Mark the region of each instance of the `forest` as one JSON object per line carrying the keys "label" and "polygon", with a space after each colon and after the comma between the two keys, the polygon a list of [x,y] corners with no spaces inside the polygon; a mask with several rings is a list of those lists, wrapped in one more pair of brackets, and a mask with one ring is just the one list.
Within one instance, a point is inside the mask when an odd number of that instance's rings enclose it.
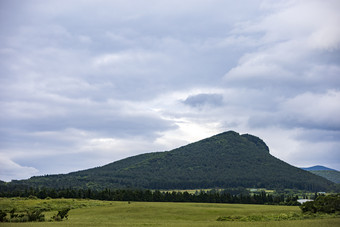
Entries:
{"label": "forest", "polygon": [[[118,189],[114,190],[108,189],[97,191],[99,190],[83,189],[62,189],[58,190],[45,188],[41,189],[36,189],[30,188],[29,190],[21,191],[1,192],[0,197],[21,197],[45,199],[48,198],[63,198],[86,199],[90,199],[112,201],[132,201],[155,202],[180,202],[215,203],[231,203],[246,204],[295,205],[301,205],[297,202],[298,196],[283,194],[279,194],[273,195],[264,191],[261,191],[257,193],[249,193],[245,188],[232,189],[216,190],[214,189],[205,191],[205,190],[196,191],[195,193],[190,193],[186,191],[169,191],[151,190],[129,189]],[[314,198],[318,197],[316,193],[313,197]]]}

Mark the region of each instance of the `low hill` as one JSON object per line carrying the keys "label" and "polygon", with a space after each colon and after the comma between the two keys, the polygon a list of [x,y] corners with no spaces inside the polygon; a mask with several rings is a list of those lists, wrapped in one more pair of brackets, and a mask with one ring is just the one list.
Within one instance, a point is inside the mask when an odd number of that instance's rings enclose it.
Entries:
{"label": "low hill", "polygon": [[6,186],[9,188],[32,187],[66,188],[90,188],[94,189],[115,188],[137,188],[160,189],[181,189],[246,187],[269,188],[293,188],[314,191],[325,191],[332,187],[333,183],[325,179],[290,165],[270,155],[268,146],[260,138],[247,134],[241,135],[231,130],[214,136],[170,151],[143,154],[117,161],[101,167],[65,174],[34,177],[27,180],[13,181]]}
{"label": "low hill", "polygon": [[340,172],[336,170],[328,168],[329,167],[319,166],[312,166],[314,167],[302,168],[302,169],[306,170],[314,174],[325,178],[335,183],[340,184]]}
{"label": "low hill", "polygon": [[301,169],[309,171],[321,171],[319,170],[324,171],[322,170],[336,171],[336,170],[323,166],[319,165],[316,165],[316,166],[301,168]]}

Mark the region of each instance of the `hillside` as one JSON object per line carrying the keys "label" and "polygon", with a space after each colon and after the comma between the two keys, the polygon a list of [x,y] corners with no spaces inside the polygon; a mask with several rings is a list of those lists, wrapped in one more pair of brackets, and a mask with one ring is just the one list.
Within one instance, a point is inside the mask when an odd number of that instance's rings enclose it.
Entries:
{"label": "hillside", "polygon": [[335,183],[340,184],[340,172],[336,170],[328,168],[329,167],[319,166],[312,166],[314,167],[302,168],[303,169],[310,172],[314,174],[325,178]]}
{"label": "hillside", "polygon": [[313,171],[308,171],[314,174],[325,178],[335,183],[340,184],[340,172],[335,170],[311,170]]}
{"label": "hillside", "polygon": [[6,188],[35,187],[68,188],[67,187],[100,189],[109,188],[137,188],[160,189],[182,189],[242,187],[273,188],[294,188],[314,191],[327,190],[333,185],[330,181],[290,165],[270,155],[268,146],[260,138],[247,134],[241,135],[233,131],[229,131],[170,151],[162,152],[148,153],[127,158],[101,167],[65,174],[35,177],[30,178],[29,180],[13,181]]}

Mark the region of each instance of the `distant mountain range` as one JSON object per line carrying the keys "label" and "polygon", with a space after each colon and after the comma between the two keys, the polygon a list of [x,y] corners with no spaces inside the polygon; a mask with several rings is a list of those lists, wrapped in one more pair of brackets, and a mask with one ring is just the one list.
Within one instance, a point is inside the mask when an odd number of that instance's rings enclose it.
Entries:
{"label": "distant mountain range", "polygon": [[307,167],[301,168],[301,169],[309,171],[314,171],[323,170],[336,171],[336,170],[323,166],[319,165],[315,165],[317,166]]}
{"label": "distant mountain range", "polygon": [[314,166],[306,168],[300,168],[302,169],[310,172],[314,174],[325,178],[335,183],[340,184],[340,172],[336,170],[324,166],[316,165],[318,166]]}
{"label": "distant mountain range", "polygon": [[329,180],[288,164],[271,155],[267,146],[260,138],[247,134],[241,135],[233,131],[228,131],[170,151],[148,153],[127,158],[104,166],[72,173],[34,177],[27,180],[13,181],[1,186],[0,190],[7,190],[22,189],[31,187],[64,188],[87,188],[94,189],[117,188],[175,189],[196,189],[242,187],[269,188],[275,189],[280,188],[302,189],[312,191],[327,191],[335,185]]}

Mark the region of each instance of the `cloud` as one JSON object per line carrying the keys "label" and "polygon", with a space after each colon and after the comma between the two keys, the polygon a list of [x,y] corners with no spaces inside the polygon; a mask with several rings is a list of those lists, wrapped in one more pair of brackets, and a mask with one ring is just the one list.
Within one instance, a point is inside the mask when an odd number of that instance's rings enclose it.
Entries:
{"label": "cloud", "polygon": [[134,107],[133,103],[110,100],[106,102],[96,102],[88,100],[68,99],[52,99],[42,100],[35,103],[30,102],[10,103],[4,104],[5,110],[2,112],[6,115],[2,118],[3,122],[3,127],[17,128],[19,130],[35,132],[52,131],[64,130],[68,128],[73,128],[88,131],[94,130],[103,134],[108,135],[122,137],[122,136],[143,135],[148,138],[157,132],[172,128],[173,124],[163,119],[152,111],[145,110]]}
{"label": "cloud", "polygon": [[289,1],[288,3],[282,4],[278,7],[274,4],[268,4],[262,9],[270,10],[275,9],[271,13],[259,21],[252,23],[244,28],[244,32],[251,31],[249,32],[260,31],[264,32],[264,36],[263,39],[265,43],[272,42],[285,42],[291,40],[300,43],[302,48],[306,47],[315,49],[328,50],[338,49],[340,42],[339,34],[340,30],[337,25],[337,21],[339,21],[340,17],[334,9],[340,7],[339,2],[333,0],[324,2],[314,0],[312,1]]}
{"label": "cloud", "polygon": [[320,130],[329,130],[335,134],[339,131],[339,121],[338,114],[340,110],[339,99],[340,101],[339,91],[335,90],[330,90],[324,93],[317,93],[307,92],[288,98],[283,99],[279,102],[277,102],[276,109],[256,114],[253,115],[249,120],[249,126],[257,128],[266,127],[274,125],[286,128],[302,128],[307,130],[311,130],[315,129]]}
{"label": "cloud", "polygon": [[326,93],[322,94],[317,94],[308,92],[287,100],[282,104],[280,112],[284,112],[286,120],[286,125],[293,125],[296,127],[313,128],[326,129],[331,130],[340,131],[340,120],[338,114],[340,111],[340,91],[331,90]]}
{"label": "cloud", "polygon": [[[305,1],[292,1],[276,9],[277,6],[269,4],[264,8],[270,12],[269,14],[258,21],[245,23],[234,31],[235,34],[247,34],[254,39],[256,43],[259,43],[257,50],[245,54],[240,59],[238,65],[234,67],[224,76],[227,83],[242,84],[247,83],[248,86],[263,87],[273,86],[276,87],[294,87],[299,90],[304,89],[308,89],[310,85],[310,75],[319,74],[312,77],[312,82],[334,86],[330,82],[336,80],[337,85],[339,81],[334,73],[325,73],[326,79],[317,68],[322,68],[325,70],[338,68],[338,54],[340,40],[339,35],[340,30],[337,25],[337,21],[340,19],[333,7],[339,7],[338,3],[331,1],[326,3],[322,3],[318,1],[310,1],[307,5]],[[328,53],[328,62],[323,62],[318,56]],[[262,34],[256,38],[255,34]]]}
{"label": "cloud", "polygon": [[[297,164],[319,164],[320,156],[324,157],[323,162],[336,169],[340,168],[335,158],[339,126],[337,115],[339,111],[339,16],[339,2],[331,0],[326,2],[314,1],[219,1],[138,1],[71,1],[67,2],[31,0],[26,2],[12,1],[1,4],[0,22],[2,28],[0,32],[0,113],[1,128],[0,154],[8,164],[8,169],[13,169],[13,177],[21,178],[19,169],[38,170],[39,174],[64,172],[93,167],[139,153],[172,149],[227,130],[233,130],[260,136],[269,144],[272,154],[290,163]],[[304,159],[314,144],[313,154]]]}
{"label": "cloud", "polygon": [[0,176],[1,180],[5,181],[9,181],[13,179],[21,179],[28,178],[35,174],[38,174],[39,172],[38,170],[32,167],[30,167],[22,166],[5,157],[0,157]]}
{"label": "cloud", "polygon": [[132,66],[137,67],[139,63],[154,61],[158,59],[163,55],[150,52],[136,51],[126,51],[124,52],[120,52],[116,53],[106,54],[99,56],[94,59],[94,66],[97,67],[105,66],[110,65],[115,66],[128,65]]}
{"label": "cloud", "polygon": [[223,103],[223,96],[220,94],[198,94],[196,95],[192,95],[186,98],[183,102],[185,104],[193,107],[212,106],[221,106]]}

